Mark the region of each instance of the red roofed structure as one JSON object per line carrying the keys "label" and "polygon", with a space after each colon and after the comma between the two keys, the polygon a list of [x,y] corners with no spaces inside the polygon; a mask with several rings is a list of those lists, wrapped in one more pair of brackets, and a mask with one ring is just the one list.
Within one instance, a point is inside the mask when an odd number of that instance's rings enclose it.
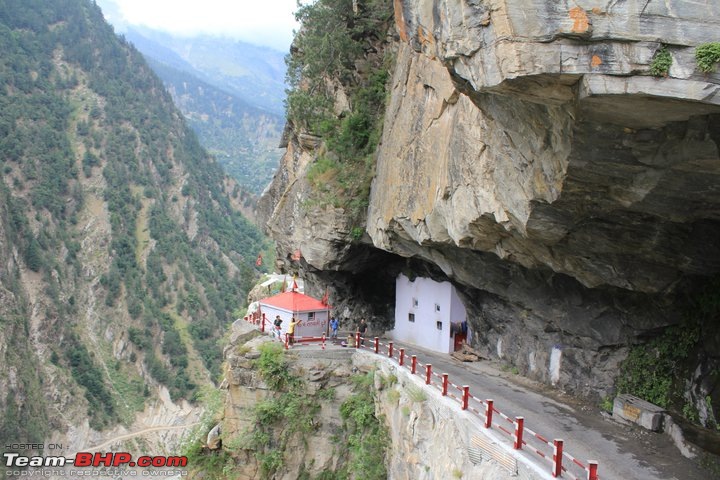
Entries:
{"label": "red roofed structure", "polygon": [[263,299],[259,301],[260,310],[272,324],[278,314],[283,321],[280,333],[284,334],[292,317],[302,321],[296,328],[295,337],[308,336],[320,336],[327,331],[331,306],[326,304],[319,300],[304,294],[294,291],[288,291]]}

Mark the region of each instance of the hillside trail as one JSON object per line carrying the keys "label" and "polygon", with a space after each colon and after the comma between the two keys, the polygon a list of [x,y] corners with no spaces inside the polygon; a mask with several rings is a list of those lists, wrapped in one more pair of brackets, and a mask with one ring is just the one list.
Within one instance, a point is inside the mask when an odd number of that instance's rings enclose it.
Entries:
{"label": "hillside trail", "polygon": [[117,442],[143,436],[144,435],[152,432],[185,429],[191,428],[199,424],[201,422],[194,422],[194,423],[183,425],[170,425],[150,427],[137,431],[115,436],[107,440],[100,444],[90,447],[84,447],[79,451],[86,452],[93,452],[105,449]]}

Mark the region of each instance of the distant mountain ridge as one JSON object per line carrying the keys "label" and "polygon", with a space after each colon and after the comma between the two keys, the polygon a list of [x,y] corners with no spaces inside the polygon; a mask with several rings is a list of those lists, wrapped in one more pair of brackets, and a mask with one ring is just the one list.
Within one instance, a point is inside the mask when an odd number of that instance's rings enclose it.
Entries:
{"label": "distant mountain ridge", "polygon": [[217,159],[224,168],[251,196],[246,198],[246,206],[254,205],[254,196],[259,195],[269,183],[279,163],[281,152],[278,147],[284,124],[282,112],[284,95],[284,61],[280,53],[264,47],[257,47],[245,43],[205,36],[183,39],[147,29],[127,27],[126,36],[146,58],[151,67],[162,80],[202,143]]}
{"label": "distant mountain ridge", "polygon": [[128,27],[123,35],[145,55],[159,62],[193,75],[204,81],[241,98],[249,104],[279,115],[284,115],[285,79],[284,54],[272,49],[230,39],[210,36],[180,37],[142,27]]}
{"label": "distant mountain ridge", "polygon": [[202,143],[232,177],[249,193],[256,195],[260,193],[270,181],[276,169],[282,152],[278,147],[284,121],[282,117],[249,104],[237,96],[220,89],[186,72],[159,62],[146,54],[149,65],[163,81],[175,103],[182,112]]}

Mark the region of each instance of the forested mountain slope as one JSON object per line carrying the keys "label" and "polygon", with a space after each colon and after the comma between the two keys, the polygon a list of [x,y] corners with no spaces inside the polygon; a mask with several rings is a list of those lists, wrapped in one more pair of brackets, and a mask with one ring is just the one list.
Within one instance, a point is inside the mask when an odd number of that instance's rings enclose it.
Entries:
{"label": "forested mountain slope", "polygon": [[251,194],[258,196],[271,180],[282,153],[279,147],[284,121],[281,116],[252,106],[237,96],[216,87],[187,72],[169,66],[145,53],[150,66],[162,79],[178,107],[182,111],[191,127],[196,133],[200,141],[217,160],[228,174],[236,180],[243,189],[239,194],[244,196],[248,205],[253,203]]}
{"label": "forested mountain slope", "polygon": [[[227,39],[199,36],[183,38],[141,27],[132,27],[123,23],[116,12],[110,15],[116,29],[144,55],[151,67],[162,80],[204,147],[213,154],[229,175],[237,181],[242,188],[238,193],[242,202],[250,208],[254,206],[256,196],[260,194],[270,181],[282,154],[279,145],[283,127],[284,72],[283,53],[274,50]],[[100,6],[112,13],[113,1],[101,1]]]}
{"label": "forested mountain slope", "polygon": [[119,31],[143,53],[175,68],[181,70],[234,95],[250,105],[278,115],[284,114],[285,82],[285,52],[228,38],[203,35],[184,37],[169,34],[142,27],[124,27]]}
{"label": "forested mountain slope", "polygon": [[151,404],[156,414],[193,398],[199,387],[216,379],[222,355],[217,343],[256,277],[255,258],[267,246],[261,233],[234,209],[229,192],[234,188],[217,163],[203,150],[163,86],[137,50],[115,35],[92,0],[10,0],[0,2],[0,73],[0,162],[3,174],[0,184],[0,438],[17,443],[37,443],[51,438],[81,447],[88,438],[117,424],[132,425]]}

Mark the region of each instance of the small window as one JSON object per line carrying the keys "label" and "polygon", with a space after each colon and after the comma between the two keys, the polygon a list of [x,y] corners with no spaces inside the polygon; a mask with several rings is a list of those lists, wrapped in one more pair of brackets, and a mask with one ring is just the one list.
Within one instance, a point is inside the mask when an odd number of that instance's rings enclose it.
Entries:
{"label": "small window", "polygon": [[441,331],[442,331],[443,324],[442,321],[437,321],[436,324],[437,329]]}
{"label": "small window", "polygon": [[408,318],[409,322],[415,323],[415,314],[413,313],[409,313]]}
{"label": "small window", "polygon": [[436,303],[435,306],[435,310],[436,312],[440,312],[440,305]]}
{"label": "small window", "polygon": [[308,321],[310,321],[314,320],[315,316],[315,312],[308,312]]}
{"label": "small window", "polygon": [[412,305],[413,307],[417,307],[418,305],[418,300],[417,298],[413,298],[412,301]]}

